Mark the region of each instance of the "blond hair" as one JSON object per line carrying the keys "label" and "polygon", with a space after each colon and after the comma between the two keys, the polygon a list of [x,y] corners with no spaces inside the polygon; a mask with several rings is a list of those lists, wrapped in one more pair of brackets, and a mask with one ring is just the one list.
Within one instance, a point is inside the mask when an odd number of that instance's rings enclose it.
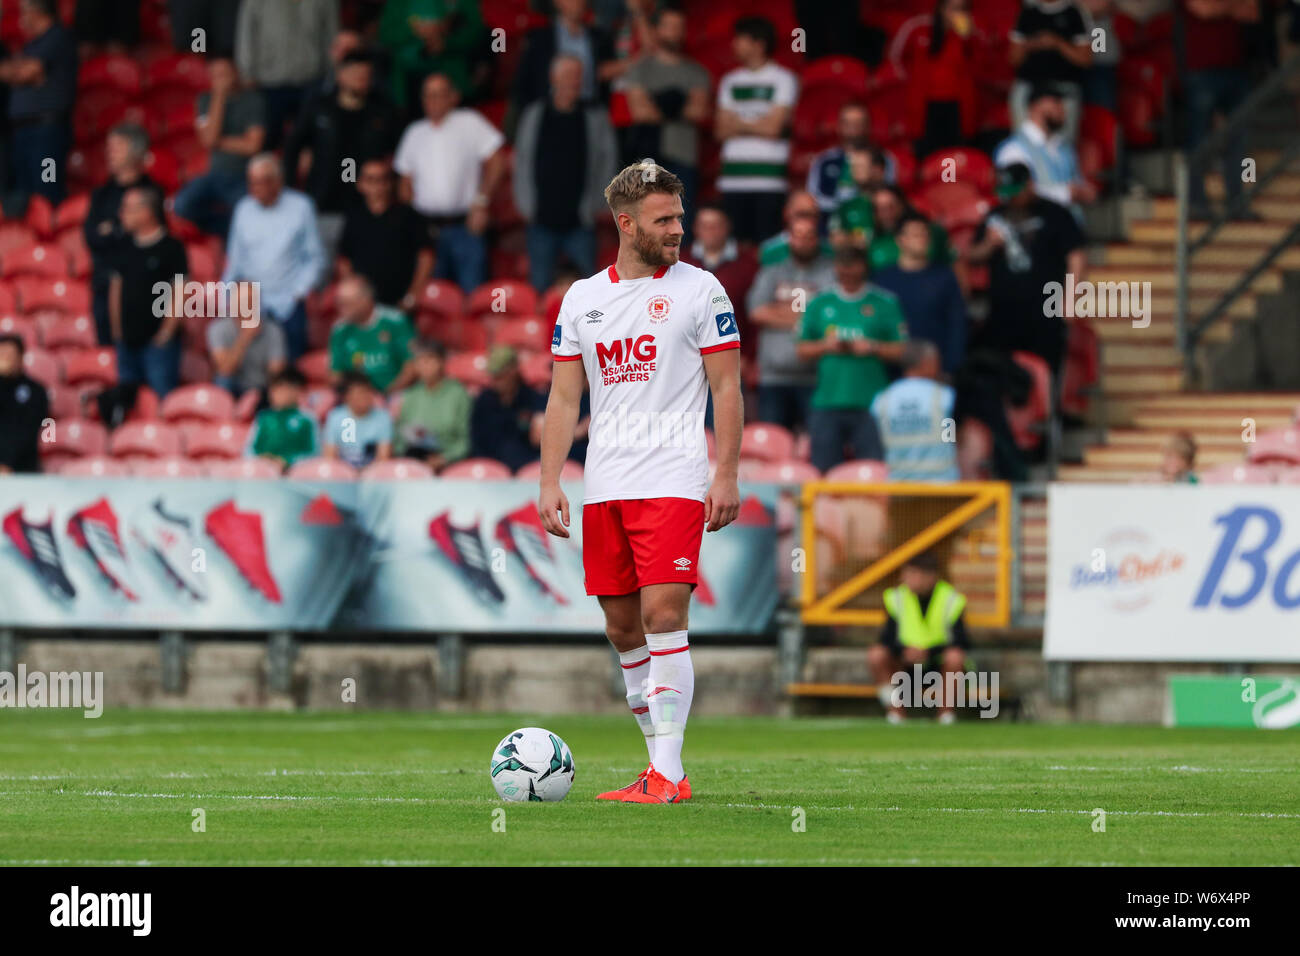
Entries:
{"label": "blond hair", "polygon": [[666,169],[647,158],[631,164],[616,174],[604,191],[604,195],[611,210],[616,214],[631,211],[648,195],[659,193],[682,196],[684,192],[684,185],[680,179]]}

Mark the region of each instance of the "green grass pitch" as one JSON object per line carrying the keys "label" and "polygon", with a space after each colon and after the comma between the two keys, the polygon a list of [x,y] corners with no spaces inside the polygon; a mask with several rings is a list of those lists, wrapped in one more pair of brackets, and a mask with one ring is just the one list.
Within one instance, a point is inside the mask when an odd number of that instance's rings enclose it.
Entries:
{"label": "green grass pitch", "polygon": [[[390,713],[226,713],[111,711],[95,721],[73,712],[0,711],[0,865],[48,864],[780,864],[1263,865],[1300,863],[1300,735],[1295,733],[1019,724],[970,720],[945,728],[924,720],[894,728],[877,719],[692,718],[684,757],[696,797],[680,807],[596,803],[595,793],[627,783],[644,765],[644,747],[630,717]],[[510,729],[541,725],[563,736],[576,756],[576,784],[560,804],[501,803],[486,773],[492,748]],[[205,810],[206,832],[192,832],[193,809]],[[1106,810],[1105,832],[1093,832],[1094,808]],[[504,807],[504,833],[492,828],[497,807]],[[796,808],[804,810],[805,830],[795,833]]]}

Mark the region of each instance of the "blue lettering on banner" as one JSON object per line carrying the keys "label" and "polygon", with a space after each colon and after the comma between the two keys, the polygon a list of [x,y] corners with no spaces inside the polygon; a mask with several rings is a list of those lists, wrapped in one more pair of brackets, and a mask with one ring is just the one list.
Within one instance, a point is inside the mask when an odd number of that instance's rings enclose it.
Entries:
{"label": "blue lettering on banner", "polygon": [[[1214,520],[1216,524],[1223,526],[1223,535],[1193,603],[1196,608],[1209,607],[1214,601],[1229,563],[1235,558],[1250,568],[1251,578],[1248,586],[1236,594],[1218,594],[1218,603],[1225,608],[1237,609],[1253,601],[1268,582],[1269,568],[1266,556],[1282,534],[1282,520],[1274,510],[1260,506],[1240,506]],[[1300,549],[1283,559],[1273,583],[1272,596],[1275,603],[1283,609],[1300,608],[1300,590],[1289,594],[1287,585],[1300,560]],[[1262,529],[1257,543],[1238,552],[1247,525]]]}
{"label": "blue lettering on banner", "polygon": [[716,315],[715,319],[717,326],[719,335],[724,336],[734,334],[738,332],[735,316],[733,312],[724,312]]}
{"label": "blue lettering on banner", "polygon": [[557,322],[554,328],[552,343],[552,347],[560,347],[562,340],[562,332],[560,323]]}

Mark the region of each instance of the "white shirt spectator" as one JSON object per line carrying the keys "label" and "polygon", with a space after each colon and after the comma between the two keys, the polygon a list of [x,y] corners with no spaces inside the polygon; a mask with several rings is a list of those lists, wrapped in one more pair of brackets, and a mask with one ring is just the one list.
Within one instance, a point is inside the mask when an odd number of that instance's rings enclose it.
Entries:
{"label": "white shirt spectator", "polygon": [[[722,192],[784,192],[787,188],[787,165],[790,153],[789,137],[733,136],[722,143],[722,164],[717,186]],[[793,72],[770,60],[757,70],[738,68],[727,73],[720,82],[717,100],[718,107],[734,113],[743,120],[752,121],[762,118],[775,106],[793,107],[798,97],[798,80]]]}
{"label": "white shirt spectator", "polygon": [[448,113],[441,123],[436,125],[426,118],[412,123],[403,134],[394,159],[394,167],[398,174],[411,177],[413,196],[412,206],[422,214],[432,216],[453,216],[466,214],[480,185],[483,163],[505,143],[504,135],[481,115],[471,109],[459,108]]}

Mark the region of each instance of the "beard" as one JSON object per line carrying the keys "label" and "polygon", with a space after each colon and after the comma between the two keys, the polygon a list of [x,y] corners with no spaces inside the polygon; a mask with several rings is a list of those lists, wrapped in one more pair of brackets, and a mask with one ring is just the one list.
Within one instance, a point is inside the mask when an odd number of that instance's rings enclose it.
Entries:
{"label": "beard", "polygon": [[658,240],[637,227],[633,239],[633,250],[641,261],[647,265],[657,267],[674,265],[678,260],[680,245],[676,242],[670,247],[665,247],[664,240]]}

